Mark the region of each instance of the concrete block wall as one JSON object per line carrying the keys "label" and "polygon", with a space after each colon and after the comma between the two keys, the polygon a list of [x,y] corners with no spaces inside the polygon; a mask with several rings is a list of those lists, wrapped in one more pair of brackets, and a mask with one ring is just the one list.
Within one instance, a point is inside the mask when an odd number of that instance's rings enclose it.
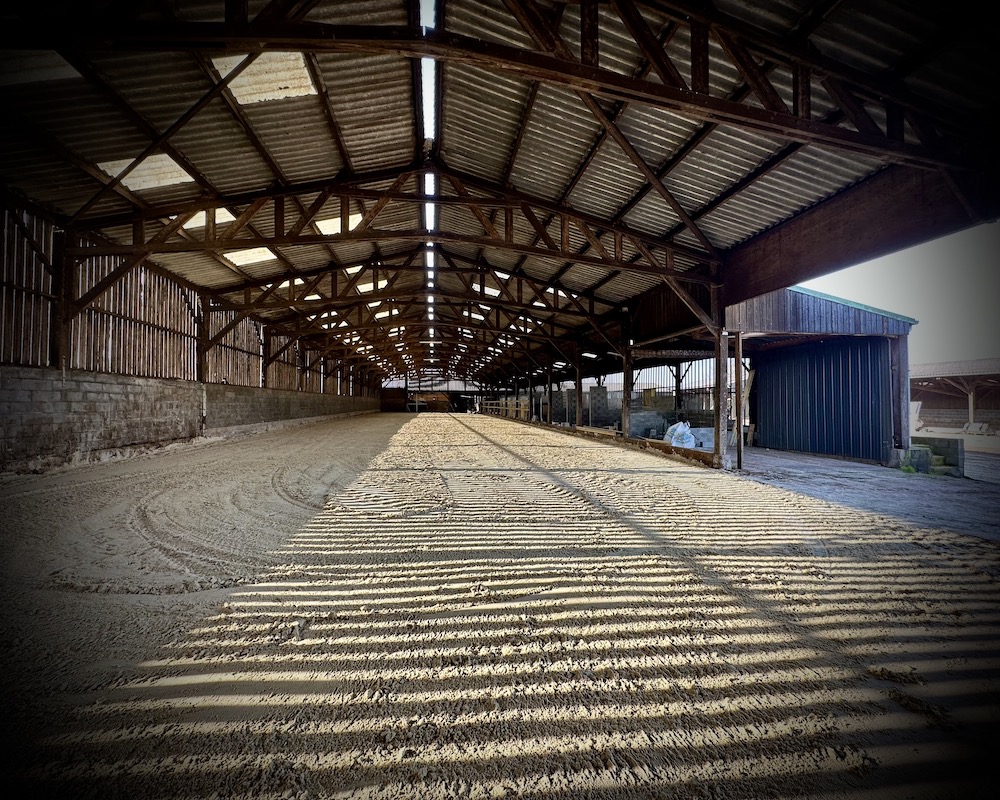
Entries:
{"label": "concrete block wall", "polygon": [[913,436],[910,442],[915,446],[921,446],[928,447],[934,455],[941,456],[944,460],[944,465],[956,468],[960,474],[964,475],[964,439],[953,437]]}
{"label": "concrete block wall", "polygon": [[[926,403],[922,407],[920,413],[920,419],[925,427],[937,427],[960,428],[968,421],[968,408],[940,408],[928,407]],[[976,422],[988,422],[993,430],[1000,432],[1000,409],[976,408],[974,415]]]}
{"label": "concrete block wall", "polygon": [[651,428],[656,430],[656,437],[662,438],[666,427],[664,417],[661,412],[647,409],[642,411],[632,410],[630,414],[630,435],[636,437],[649,437]]}
{"label": "concrete block wall", "polygon": [[0,410],[3,416],[0,431],[0,471],[41,469],[65,463],[119,454],[130,449],[194,438],[199,433],[202,413],[202,386],[189,381],[152,379],[86,372],[5,366],[0,369]]}
{"label": "concrete block wall", "polygon": [[606,387],[600,386],[593,386],[589,390],[590,416],[592,420],[588,420],[588,414],[584,414],[584,424],[590,424],[596,427],[604,427],[621,422],[621,408],[610,409],[608,402],[608,392]]}
{"label": "concrete block wall", "polygon": [[[552,392],[553,406],[552,420],[554,424],[565,424],[568,420],[569,426],[575,426],[576,422],[576,397],[575,389],[563,389]],[[583,424],[587,425],[587,415],[585,409],[583,419]]]}
{"label": "concrete block wall", "polygon": [[0,472],[35,471],[69,463],[103,460],[198,437],[272,426],[321,417],[379,411],[379,398],[361,398],[197,383],[190,381],[155,379],[87,372],[0,365]]}
{"label": "concrete block wall", "polygon": [[354,397],[286,390],[266,389],[219,384],[205,384],[205,418],[204,433],[211,434],[250,428],[266,428],[275,423],[319,417],[380,411],[380,398]]}

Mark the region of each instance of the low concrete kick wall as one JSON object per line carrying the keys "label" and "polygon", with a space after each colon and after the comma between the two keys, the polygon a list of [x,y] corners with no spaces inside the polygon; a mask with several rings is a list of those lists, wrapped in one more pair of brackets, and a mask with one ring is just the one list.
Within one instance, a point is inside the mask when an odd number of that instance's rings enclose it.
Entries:
{"label": "low concrete kick wall", "polygon": [[260,389],[75,371],[0,366],[0,472],[34,471],[70,463],[104,460],[202,436],[268,428],[294,421],[378,411],[378,399]]}
{"label": "low concrete kick wall", "polygon": [[236,386],[221,384],[205,384],[205,420],[203,434],[215,435],[254,430],[264,430],[292,422],[302,422],[317,418],[375,412],[380,411],[380,399]]}

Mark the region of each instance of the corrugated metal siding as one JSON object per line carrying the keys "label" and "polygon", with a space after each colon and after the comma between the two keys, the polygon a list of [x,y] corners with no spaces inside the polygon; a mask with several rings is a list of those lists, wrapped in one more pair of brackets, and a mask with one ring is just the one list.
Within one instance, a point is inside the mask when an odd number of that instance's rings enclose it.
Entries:
{"label": "corrugated metal siding", "polygon": [[690,138],[698,129],[699,123],[658,108],[632,103],[622,115],[618,123],[618,127],[647,163],[654,166],[666,163]]}
{"label": "corrugated metal siding", "polygon": [[757,426],[757,444],[762,447],[862,459],[883,462],[887,457],[892,440],[890,355],[888,339],[867,337],[836,340],[798,346],[757,354],[752,362],[755,371],[753,420]]}
{"label": "corrugated metal siding", "polygon": [[[655,190],[644,188],[640,173],[572,89],[544,83],[529,114],[524,106],[532,82],[514,70],[442,61],[443,106],[437,139],[443,164],[495,183],[503,179],[523,119],[525,135],[510,175],[514,189],[612,220],[623,214],[626,225],[658,237],[676,230],[675,242],[702,247]],[[240,107],[278,167],[272,170],[225,101],[217,98],[171,140],[218,192],[263,189],[281,181],[333,180],[344,172],[406,168],[418,155],[414,60],[393,54],[316,56],[348,154],[343,158],[318,95],[248,104]],[[786,137],[697,122],[635,101],[616,119],[621,131],[719,249],[732,248],[879,171],[881,160],[813,145],[800,148],[753,185],[706,213],[699,214],[793,141]],[[36,83],[0,82],[0,99],[11,112],[0,132],[0,175],[33,198],[71,216],[101,185],[60,148],[44,151],[49,136],[90,163],[133,157],[150,143],[149,131],[125,114],[94,83],[51,59]],[[813,48],[852,67],[884,76],[942,36],[932,12],[894,0],[831,4],[815,29],[789,47]],[[166,130],[213,86],[203,65],[212,59],[187,52],[135,53],[87,53],[94,70],[156,130]],[[564,259],[451,242],[445,248],[469,260],[483,253],[491,266],[544,281],[555,278],[575,292],[598,284],[598,315],[606,301],[637,306],[644,293],[660,285],[656,277],[598,264],[568,265]],[[446,0],[437,29],[529,51],[542,51],[500,0]],[[234,269],[205,252],[159,256],[156,263],[202,287],[232,287],[251,277],[267,282],[289,265],[272,260]],[[968,67],[958,69],[948,40],[941,59],[937,51],[905,84],[958,108],[993,90],[989,80],[973,88]],[[781,39],[816,10],[815,0],[718,0],[717,9]],[[415,5],[396,0],[326,0],[310,8],[305,19],[349,25],[408,25]],[[292,270],[315,270],[332,260],[346,266],[379,253],[389,258],[419,245],[410,240],[280,247]],[[600,64],[604,69],[657,82],[611,3],[600,5]],[[664,48],[683,78],[690,83],[691,32],[687,15],[653,2],[638,9],[653,32],[673,31]],[[711,96],[761,108],[713,32],[709,39],[708,76]],[[140,11],[142,19],[222,20],[225,10],[220,0],[186,0]],[[559,0],[538,0],[542,15],[556,22],[567,47],[579,54],[580,5]],[[850,311],[826,308],[815,324],[865,333],[893,330],[890,323]],[[420,205],[393,202],[384,210],[374,227],[411,233],[419,225]],[[205,188],[194,181],[139,191],[135,206],[201,197]],[[481,225],[465,208],[442,209],[440,229],[481,236]],[[812,75],[812,116],[817,122],[835,108],[820,82],[825,73],[817,68]],[[765,66],[778,95],[790,104],[793,86],[788,65]],[[129,208],[129,200],[108,190],[87,217]],[[537,241],[536,231],[517,214],[513,240],[521,245]],[[272,209],[266,205],[245,234],[271,232]],[[679,318],[664,311],[647,326],[668,329]],[[586,239],[573,227],[569,246],[590,253]],[[102,233],[125,242],[132,233],[126,225]],[[333,197],[318,218],[339,214],[339,197]],[[745,42],[759,64],[765,51],[748,35]],[[269,5],[269,0],[249,0],[250,18]],[[980,41],[974,31],[962,30],[958,46]],[[620,105],[598,95],[600,106],[615,114]],[[691,258],[677,257],[678,269],[694,266]],[[291,202],[286,210],[289,225],[297,216]],[[15,126],[24,118],[31,126],[18,133]],[[0,53],[0,79],[8,60]],[[580,321],[558,313],[557,322]],[[626,241],[625,260],[636,255]],[[302,89],[302,75],[288,78]],[[881,110],[868,109],[879,123]]]}

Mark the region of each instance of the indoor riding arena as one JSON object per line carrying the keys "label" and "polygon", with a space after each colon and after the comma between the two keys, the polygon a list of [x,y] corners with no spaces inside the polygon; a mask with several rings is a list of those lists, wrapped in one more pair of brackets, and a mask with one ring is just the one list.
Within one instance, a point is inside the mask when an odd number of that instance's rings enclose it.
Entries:
{"label": "indoor riding arena", "polygon": [[884,0],[714,0],[166,0],[39,2],[0,11],[0,410],[0,620],[5,782],[18,798],[437,800],[441,798],[939,800],[992,795],[1000,724],[1000,449],[992,424],[1000,376],[994,359],[910,374],[910,318],[801,288],[806,280],[985,224],[1000,216],[995,140],[987,123],[996,96],[995,42],[952,9]]}

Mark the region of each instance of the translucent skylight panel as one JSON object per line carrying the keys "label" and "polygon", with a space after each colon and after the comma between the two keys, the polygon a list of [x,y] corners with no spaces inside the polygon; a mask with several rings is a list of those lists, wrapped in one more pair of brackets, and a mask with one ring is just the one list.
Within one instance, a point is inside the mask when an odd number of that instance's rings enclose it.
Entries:
{"label": "translucent skylight panel", "polygon": [[[340,216],[316,221],[316,225],[324,235],[335,235],[341,233],[341,219]],[[349,230],[354,230],[363,218],[363,214],[358,213],[349,215],[348,222]]]}
{"label": "translucent skylight panel", "polygon": [[[236,100],[243,105],[317,94],[301,53],[268,52],[260,54],[255,61],[230,82],[229,88]],[[216,68],[224,78],[245,59],[246,55],[234,55],[212,59]]]}
{"label": "translucent skylight panel", "polygon": [[[134,191],[140,191],[195,181],[193,177],[171,158],[162,152],[147,157],[124,177],[120,182],[126,187]],[[126,159],[98,163],[98,167],[111,177],[116,177],[133,163],[133,159]]]}
{"label": "translucent skylight panel", "polygon": [[[200,211],[191,217],[183,226],[184,229],[195,229],[205,227],[206,223],[207,211]],[[216,224],[223,224],[234,221],[235,217],[226,208],[220,208],[215,210],[215,218]]]}
{"label": "translucent skylight panel", "polygon": [[224,253],[225,258],[237,266],[241,266],[276,259],[277,257],[271,250],[265,247],[260,247],[243,250],[233,251]]}

